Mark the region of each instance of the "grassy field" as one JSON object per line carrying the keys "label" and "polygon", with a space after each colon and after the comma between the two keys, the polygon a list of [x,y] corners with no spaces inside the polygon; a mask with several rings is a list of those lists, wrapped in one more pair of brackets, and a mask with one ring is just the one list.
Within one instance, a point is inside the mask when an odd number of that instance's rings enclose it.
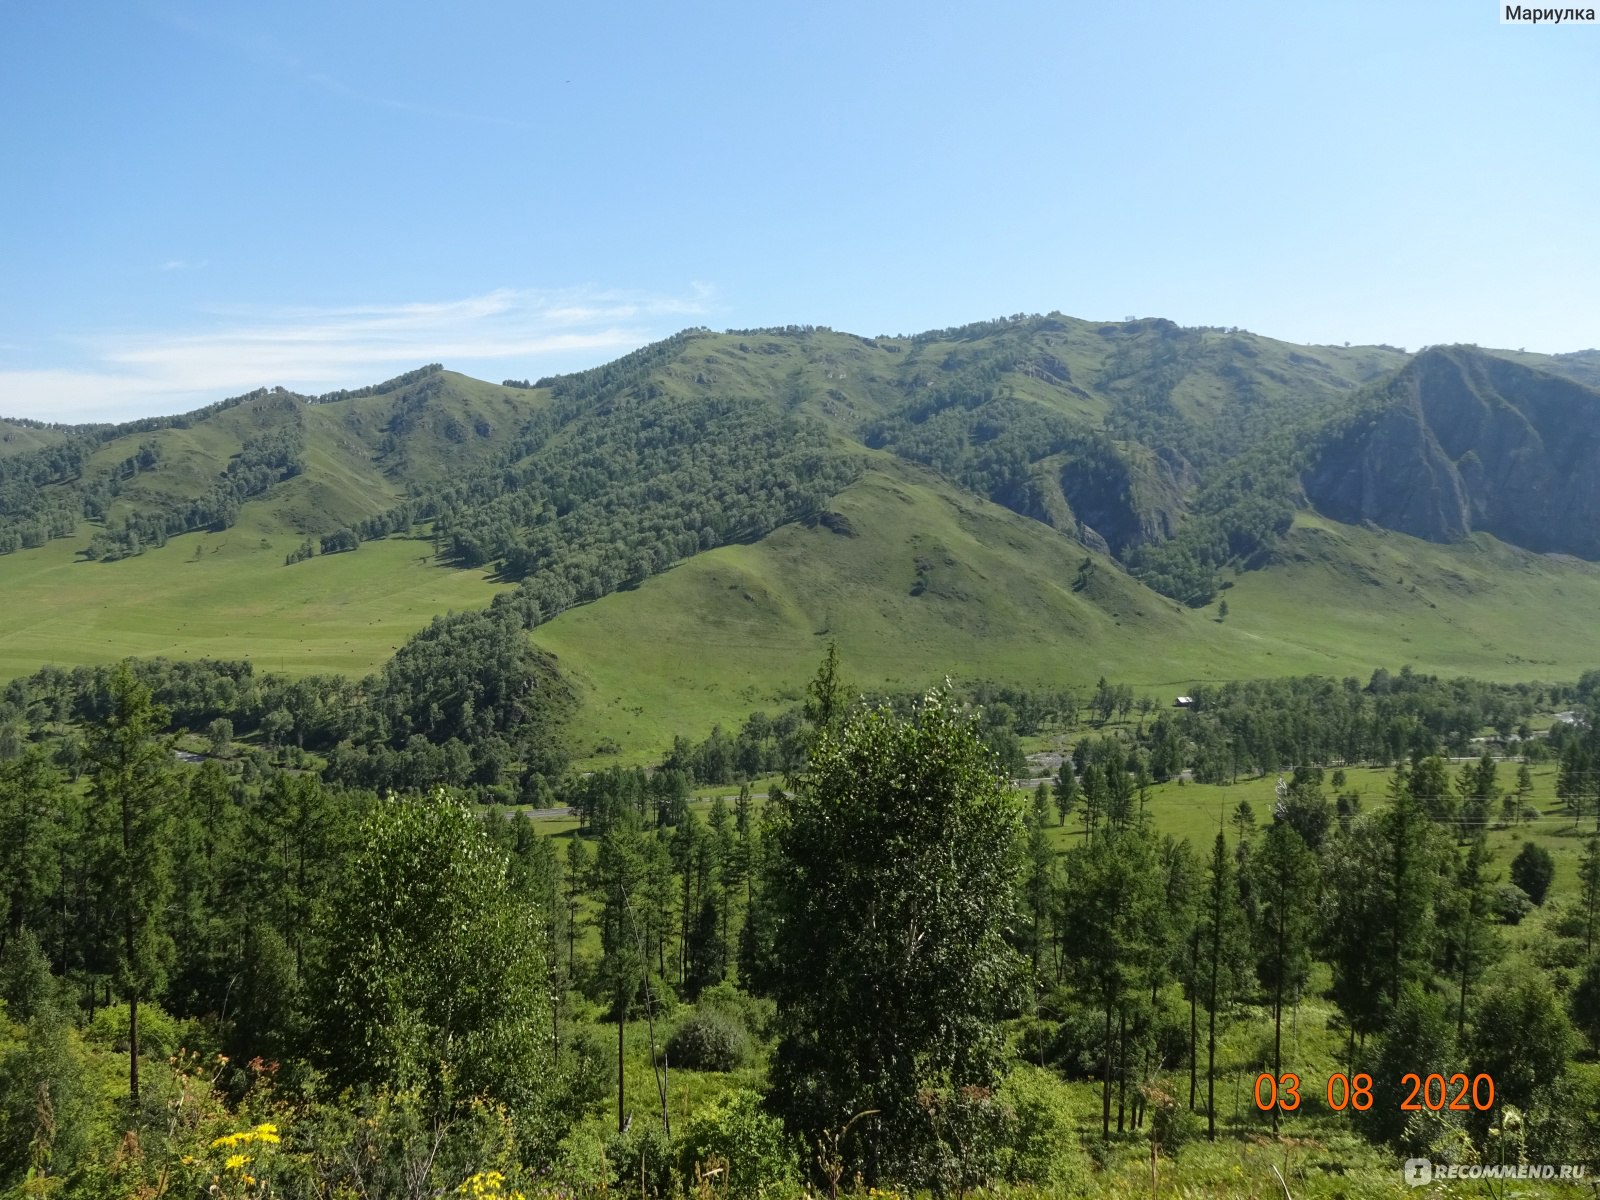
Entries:
{"label": "grassy field", "polygon": [[380,666],[404,640],[439,612],[486,606],[497,590],[481,573],[450,570],[434,565],[429,544],[401,538],[365,543],[357,551],[285,566],[282,559],[300,540],[282,533],[268,534],[246,522],[222,534],[188,534],[137,557],[114,563],[78,562],[68,539],[6,557],[0,564],[0,680],[26,674],[45,664],[69,666],[109,662],[128,655],[253,660],[259,669],[299,674],[327,671],[359,676]]}
{"label": "grassy field", "polygon": [[776,709],[796,700],[833,639],[853,685],[868,689],[925,686],[945,677],[1002,679],[1031,684],[1090,682],[1102,674],[1153,683],[1221,672],[1247,642],[1214,622],[1144,589],[1101,559],[1081,591],[1073,588],[1085,551],[1045,526],[957,492],[931,473],[886,463],[832,501],[855,532],[849,537],[820,526],[788,525],[760,541],[703,553],[633,590],[569,611],[535,631],[535,641],[556,654],[585,694],[579,729],[588,742],[609,739],[622,747],[624,762],[650,760],[679,732],[704,734],[717,721],[732,725],[757,708]]}

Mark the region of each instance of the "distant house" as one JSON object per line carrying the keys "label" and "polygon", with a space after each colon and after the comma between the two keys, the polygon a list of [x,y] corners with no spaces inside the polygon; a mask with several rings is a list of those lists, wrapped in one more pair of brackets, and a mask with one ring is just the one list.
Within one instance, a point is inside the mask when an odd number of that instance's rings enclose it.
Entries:
{"label": "distant house", "polygon": [[1172,705],[1177,708],[1189,708],[1193,706],[1194,702],[1192,698],[1188,696],[1177,696]]}

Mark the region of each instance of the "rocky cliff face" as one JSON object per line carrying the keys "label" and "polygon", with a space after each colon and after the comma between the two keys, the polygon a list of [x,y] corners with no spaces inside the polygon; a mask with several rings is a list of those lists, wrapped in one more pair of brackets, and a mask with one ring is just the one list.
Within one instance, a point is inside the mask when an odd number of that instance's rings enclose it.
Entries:
{"label": "rocky cliff face", "polygon": [[1397,374],[1379,407],[1328,436],[1301,479],[1307,496],[1325,514],[1346,522],[1366,521],[1438,542],[1454,541],[1479,530],[1532,550],[1600,559],[1600,391],[1466,347],[1426,350]]}

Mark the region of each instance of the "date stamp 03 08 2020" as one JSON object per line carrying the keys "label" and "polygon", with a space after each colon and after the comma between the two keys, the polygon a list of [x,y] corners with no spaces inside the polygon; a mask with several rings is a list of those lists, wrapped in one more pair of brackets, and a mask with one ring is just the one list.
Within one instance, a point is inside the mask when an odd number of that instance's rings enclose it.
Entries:
{"label": "date stamp 03 08 2020", "polygon": [[[1494,1105],[1495,1087],[1493,1078],[1484,1072],[1471,1077],[1462,1072],[1446,1076],[1440,1073],[1407,1073],[1401,1076],[1401,1111],[1430,1111],[1489,1112]],[[1262,1072],[1255,1081],[1254,1097],[1257,1108],[1263,1111],[1293,1112],[1301,1106],[1301,1078],[1293,1072],[1277,1076]],[[1370,1074],[1360,1073],[1350,1076],[1337,1072],[1327,1078],[1325,1100],[1330,1111],[1341,1112],[1349,1108],[1365,1112],[1373,1105],[1373,1082]]]}

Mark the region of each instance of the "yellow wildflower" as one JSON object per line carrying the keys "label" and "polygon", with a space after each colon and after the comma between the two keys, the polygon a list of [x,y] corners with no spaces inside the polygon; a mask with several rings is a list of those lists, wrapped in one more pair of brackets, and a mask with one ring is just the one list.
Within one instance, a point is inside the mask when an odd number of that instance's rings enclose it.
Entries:
{"label": "yellow wildflower", "polygon": [[228,1157],[224,1164],[225,1169],[230,1170],[239,1170],[245,1165],[251,1161],[251,1156],[243,1154],[233,1154]]}

